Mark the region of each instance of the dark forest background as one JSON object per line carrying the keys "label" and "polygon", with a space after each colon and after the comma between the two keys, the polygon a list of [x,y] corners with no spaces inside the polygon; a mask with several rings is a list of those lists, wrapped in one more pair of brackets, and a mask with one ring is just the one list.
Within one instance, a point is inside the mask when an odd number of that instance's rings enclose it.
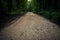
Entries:
{"label": "dark forest background", "polygon": [[[20,16],[26,13],[27,12],[35,12],[36,14],[41,15],[53,22],[57,24],[58,26],[60,23],[60,0],[32,0],[30,4],[28,5],[27,5],[28,1],[26,0],[0,0],[0,28],[2,28],[2,27],[5,23],[11,19],[12,19],[12,20],[18,16]],[[28,6],[28,9],[27,7]]]}

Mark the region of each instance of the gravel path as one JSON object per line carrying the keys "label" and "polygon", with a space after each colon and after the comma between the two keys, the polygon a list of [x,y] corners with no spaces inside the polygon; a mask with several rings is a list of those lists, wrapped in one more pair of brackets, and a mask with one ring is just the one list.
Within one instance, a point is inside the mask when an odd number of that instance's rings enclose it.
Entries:
{"label": "gravel path", "polygon": [[42,17],[32,13],[33,12],[29,12],[27,13],[16,21],[14,21],[16,22],[12,24],[9,26],[4,28],[0,33],[0,40],[60,40],[60,28],[58,28],[58,26],[56,24],[52,23],[48,20]]}

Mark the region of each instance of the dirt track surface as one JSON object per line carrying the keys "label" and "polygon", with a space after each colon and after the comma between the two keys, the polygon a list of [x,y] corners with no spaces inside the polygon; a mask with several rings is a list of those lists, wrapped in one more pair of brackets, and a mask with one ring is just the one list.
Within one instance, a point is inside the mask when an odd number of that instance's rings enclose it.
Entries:
{"label": "dirt track surface", "polygon": [[27,13],[16,21],[14,22],[16,23],[14,23],[9,26],[4,28],[0,33],[0,40],[60,40],[60,28],[58,28],[58,26],[56,24],[52,23],[46,19],[42,17],[32,13],[33,12],[29,12]]}

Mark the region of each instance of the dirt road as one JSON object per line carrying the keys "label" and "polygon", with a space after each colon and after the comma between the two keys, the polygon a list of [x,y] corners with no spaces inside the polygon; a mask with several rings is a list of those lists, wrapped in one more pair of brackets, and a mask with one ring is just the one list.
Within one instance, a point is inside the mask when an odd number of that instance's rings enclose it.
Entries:
{"label": "dirt road", "polygon": [[29,12],[27,13],[16,21],[14,22],[16,23],[14,23],[9,26],[4,28],[0,33],[0,40],[60,40],[60,28],[58,28],[58,26],[56,24],[52,23],[46,19],[42,17],[32,13],[33,12]]}

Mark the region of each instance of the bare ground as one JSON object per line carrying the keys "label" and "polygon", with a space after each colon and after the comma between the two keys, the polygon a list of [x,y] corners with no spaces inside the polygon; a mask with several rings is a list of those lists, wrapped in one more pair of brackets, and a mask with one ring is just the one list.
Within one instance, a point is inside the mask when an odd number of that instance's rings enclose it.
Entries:
{"label": "bare ground", "polygon": [[[55,24],[50,22],[50,21],[42,17],[32,13],[32,12],[29,12],[27,13],[16,21],[15,21],[16,22],[7,27],[6,27],[0,32],[0,40],[60,40],[60,28]],[[13,22],[14,22],[14,21]]]}

